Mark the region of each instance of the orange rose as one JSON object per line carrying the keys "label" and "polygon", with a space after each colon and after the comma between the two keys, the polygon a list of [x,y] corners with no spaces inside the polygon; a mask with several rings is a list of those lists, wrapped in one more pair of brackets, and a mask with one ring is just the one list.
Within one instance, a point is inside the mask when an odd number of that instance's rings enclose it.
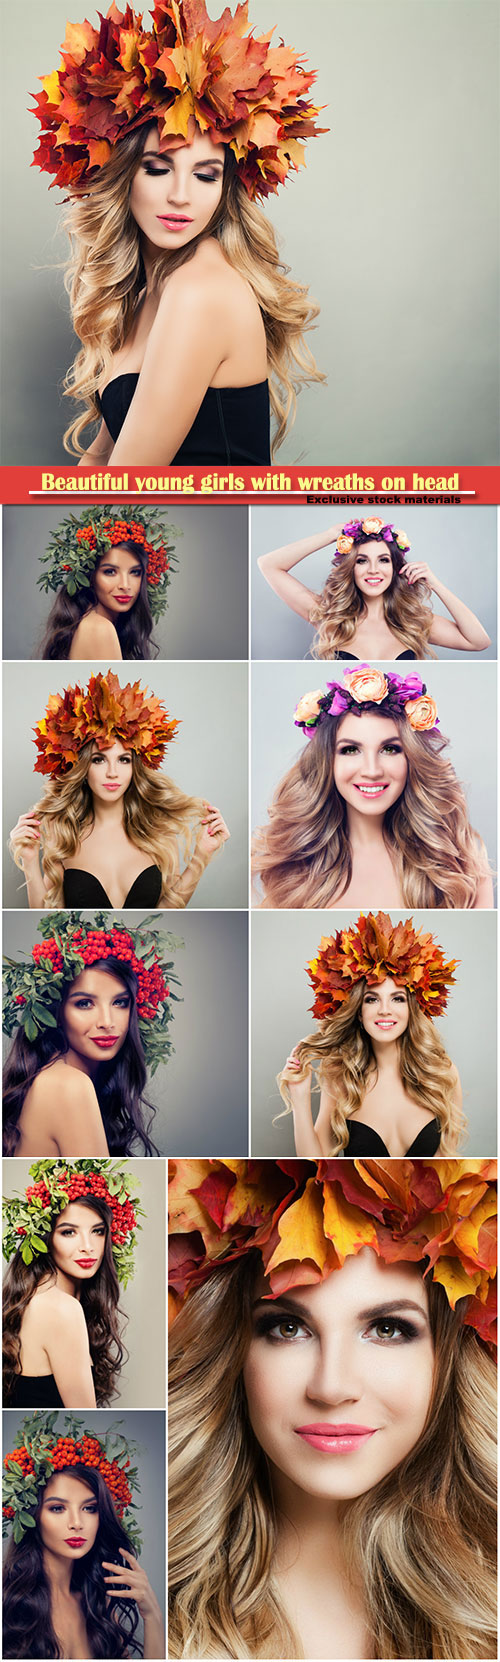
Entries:
{"label": "orange rose", "polygon": [[347,691],[356,703],[371,702],[379,704],[384,700],[389,691],[388,683],[384,675],[380,670],[367,666],[354,671],[346,672],[344,679]]}
{"label": "orange rose", "polygon": [[437,723],[437,707],[434,699],[427,694],[406,702],[404,708],[411,726],[415,730],[422,731],[431,730]]}
{"label": "orange rose", "polygon": [[363,520],[362,527],[363,532],[367,535],[372,535],[376,536],[382,529],[384,523],[380,518],[374,517]]}
{"label": "orange rose", "polygon": [[400,530],[394,530],[394,539],[398,547],[402,551],[404,551],[410,547],[410,543],[408,538],[404,532]]}
{"label": "orange rose", "polygon": [[302,696],[296,708],[294,720],[297,724],[302,723],[308,724],[314,721],[316,717],[320,714],[320,702],[324,696],[322,689],[317,689]]}
{"label": "orange rose", "polygon": [[341,554],[345,554],[349,552],[353,546],[354,542],[354,538],[351,536],[340,535],[337,539],[337,552]]}

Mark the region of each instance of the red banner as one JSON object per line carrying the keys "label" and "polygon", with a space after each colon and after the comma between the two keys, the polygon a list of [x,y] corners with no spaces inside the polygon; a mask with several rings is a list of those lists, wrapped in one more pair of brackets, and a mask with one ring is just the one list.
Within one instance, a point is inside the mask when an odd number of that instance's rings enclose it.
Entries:
{"label": "red banner", "polygon": [[410,505],[477,505],[500,503],[500,467],[431,468],[422,465],[399,467],[314,467],[308,464],[288,468],[277,463],[263,469],[244,467],[179,469],[109,468],[99,471],[73,465],[59,468],[7,467],[0,469],[0,500],[11,505],[70,499],[83,506],[87,500],[116,498],[128,501],[164,498],[200,502],[210,500],[241,503],[278,502],[343,505],[370,503],[388,507]]}

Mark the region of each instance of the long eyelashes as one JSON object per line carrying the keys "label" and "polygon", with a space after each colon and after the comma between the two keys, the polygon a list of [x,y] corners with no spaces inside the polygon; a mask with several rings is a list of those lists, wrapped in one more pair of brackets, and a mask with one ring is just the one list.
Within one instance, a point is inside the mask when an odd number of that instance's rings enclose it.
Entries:
{"label": "long eyelashes", "polygon": [[[281,1314],[269,1310],[258,1316],[255,1323],[255,1336],[267,1338],[271,1343],[283,1344],[296,1342],[313,1336],[311,1331],[304,1322],[285,1312]],[[362,1334],[362,1339],[371,1339],[378,1344],[401,1344],[419,1338],[420,1330],[413,1322],[398,1315],[394,1317],[388,1316],[373,1319]],[[288,1332],[282,1331],[288,1327]]]}
{"label": "long eyelashes", "polygon": [[[170,173],[171,169],[167,167],[161,167],[154,166],[145,161],[142,165],[147,176],[151,177],[164,178]],[[194,173],[193,176],[197,181],[213,184],[220,181],[222,175],[219,171],[211,173],[203,173],[205,172]]]}
{"label": "long eyelashes", "polygon": [[[337,754],[346,756],[360,754],[361,750],[360,745],[354,742],[350,744],[346,742],[338,746]],[[395,741],[389,741],[381,747],[381,754],[398,755],[402,754],[402,746]]]}

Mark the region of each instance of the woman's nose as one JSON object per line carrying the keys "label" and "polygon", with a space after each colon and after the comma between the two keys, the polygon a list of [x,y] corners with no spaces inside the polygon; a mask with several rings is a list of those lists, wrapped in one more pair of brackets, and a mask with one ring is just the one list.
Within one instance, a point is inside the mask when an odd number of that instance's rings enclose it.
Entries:
{"label": "woman's nose", "polygon": [[307,1398],[312,1402],[327,1404],[336,1410],[336,1418],[339,1419],[338,1410],[342,1405],[357,1402],[362,1395],[363,1383],[360,1374],[359,1364],[355,1356],[352,1340],[331,1336],[318,1346],[306,1391]]}
{"label": "woman's nose", "polygon": [[177,170],[173,167],[167,175],[167,198],[168,202],[178,206],[183,206],[187,203],[189,198],[188,177],[187,173],[182,169]]}
{"label": "woman's nose", "polygon": [[383,765],[381,757],[378,750],[365,750],[363,758],[362,770],[365,777],[374,778],[382,777],[383,772]]}

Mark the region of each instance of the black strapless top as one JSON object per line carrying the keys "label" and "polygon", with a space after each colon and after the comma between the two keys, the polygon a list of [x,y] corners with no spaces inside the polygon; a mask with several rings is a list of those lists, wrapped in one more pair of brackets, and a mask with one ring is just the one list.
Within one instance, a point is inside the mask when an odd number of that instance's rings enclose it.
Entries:
{"label": "black strapless top", "polygon": [[18,1375],[16,1379],[13,1393],[8,1402],[9,1408],[17,1408],[36,1409],[64,1407],[54,1376],[51,1372],[49,1375],[35,1376]]}
{"label": "black strapless top", "polygon": [[[416,660],[417,654],[411,650],[407,650],[397,655],[396,660],[394,661],[409,660]],[[355,661],[360,662],[361,660],[355,655],[344,651],[340,651],[335,655],[338,659]]]}
{"label": "black strapless top", "polygon": [[[172,463],[190,466],[235,463],[242,465],[262,465],[270,462],[270,418],[269,387],[267,380],[250,386],[209,388],[203,398],[192,425]],[[122,373],[114,378],[98,397],[98,403],[113,442],[117,440],[132,401],[139,378],[138,373]]]}
{"label": "black strapless top", "polygon": [[[348,1121],[349,1139],[348,1144],[344,1151],[344,1155],[365,1158],[383,1156],[390,1158],[388,1149],[377,1132],[359,1120]],[[432,1157],[438,1152],[441,1134],[438,1120],[434,1117],[422,1129],[406,1152],[406,1157]]]}
{"label": "black strapless top", "polygon": [[[63,885],[64,903],[70,907],[77,906],[112,905],[103,886],[97,878],[89,872],[75,868],[69,868],[64,873]],[[162,877],[160,869],[155,865],[150,865],[136,878],[123,902],[123,907],[158,907],[162,886]]]}

